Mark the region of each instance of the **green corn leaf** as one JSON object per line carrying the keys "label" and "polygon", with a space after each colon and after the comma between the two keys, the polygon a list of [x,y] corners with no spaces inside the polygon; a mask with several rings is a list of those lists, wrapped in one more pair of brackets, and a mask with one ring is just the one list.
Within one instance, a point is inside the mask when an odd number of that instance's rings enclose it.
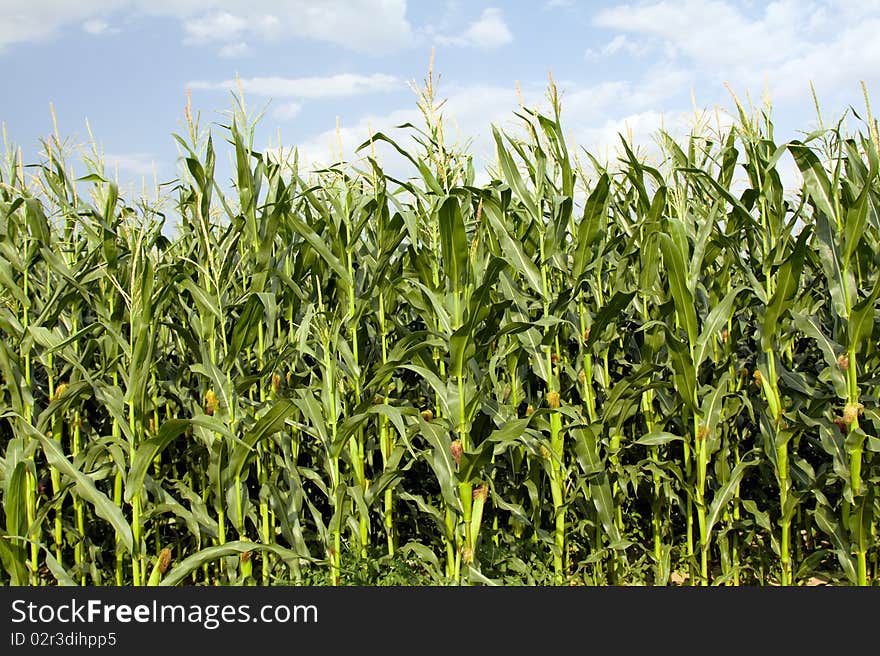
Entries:
{"label": "green corn leaf", "polygon": [[241,441],[236,444],[229,459],[229,469],[235,476],[240,475],[246,459],[260,441],[267,438],[281,430],[284,426],[287,419],[296,408],[296,404],[291,399],[280,399],[263,415],[255,423],[245,434]]}
{"label": "green corn leaf", "polygon": [[537,266],[525,253],[520,242],[516,240],[509,234],[508,229],[504,224],[498,211],[491,205],[484,205],[483,214],[488,217],[495,234],[499,240],[505,260],[526,280],[533,291],[542,299],[545,295],[541,274]]}
{"label": "green corn leaf", "polygon": [[54,440],[33,429],[30,433],[39,440],[48,462],[75,483],[77,494],[83,499],[91,504],[97,514],[109,522],[115,530],[117,536],[129,553],[133,553],[134,547],[132,531],[122,512],[104,493],[97,489],[91,479],[71,464]]}
{"label": "green corn leaf", "polygon": [[728,322],[731,317],[735,300],[739,294],[746,290],[745,285],[731,290],[724,297],[710,312],[703,325],[702,331],[696,343],[694,362],[694,367],[699,368],[711,350],[715,339],[720,339],[720,331]]}
{"label": "green corn leaf", "polygon": [[230,347],[226,354],[225,361],[225,367],[231,367],[247,344],[255,344],[259,325],[264,322],[265,314],[265,308],[263,302],[257,294],[249,295],[233,328]]}
{"label": "green corn leaf", "polygon": [[843,263],[848,267],[859,243],[864,235],[868,217],[870,185],[865,184],[854,204],[846,209],[845,225],[842,235],[844,242],[841,257]]}
{"label": "green corn leaf", "polygon": [[26,538],[28,533],[26,503],[27,491],[26,486],[27,466],[25,462],[18,462],[12,471],[4,490],[3,508],[6,519],[6,532],[0,539],[4,547],[8,549],[6,556],[3,560],[5,568],[11,577],[13,585],[28,585],[28,573],[25,566],[25,546],[24,542],[15,538]]}
{"label": "green corn leaf", "polygon": [[667,444],[673,441],[684,441],[682,437],[668,432],[655,430],[642,436],[635,441],[636,444],[647,446],[658,446]]}
{"label": "green corn leaf", "polygon": [[442,203],[438,212],[438,218],[444,267],[454,290],[462,290],[467,275],[468,255],[468,245],[465,227],[458,199],[453,196],[449,196]]}
{"label": "green corn leaf", "polygon": [[798,289],[807,249],[806,245],[810,230],[804,229],[799,236],[793,251],[789,257],[782,265],[777,273],[775,290],[767,306],[761,328],[761,342],[763,350],[768,351],[774,349],[779,318],[789,306]]}
{"label": "green corn leaf", "polygon": [[162,424],[156,437],[144,441],[139,444],[133,458],[125,484],[124,500],[129,503],[141,490],[147,471],[157,456],[193,424],[189,419],[169,419]]}
{"label": "green corn leaf", "polygon": [[266,551],[277,555],[288,562],[293,561],[305,560],[304,556],[274,544],[269,545],[245,541],[233,541],[222,545],[205,548],[189,556],[177,564],[173,565],[158,585],[163,586],[174,586],[180,584],[195,571],[207,564],[217,561],[227,556],[241,554],[247,552],[255,552]]}
{"label": "green corn leaf", "polygon": [[826,221],[836,221],[837,213],[835,209],[836,205],[835,198],[830,181],[824,168],[815,153],[805,144],[797,140],[793,140],[787,145],[804,179],[805,189],[818,209],[825,217]]}
{"label": "green corn leaf", "polygon": [[572,266],[572,274],[575,279],[580,279],[590,261],[592,248],[595,243],[604,233],[604,227],[607,223],[607,215],[610,192],[610,179],[606,172],[601,174],[586,203],[583,216],[578,227],[577,240],[577,245]]}
{"label": "green corn leaf", "polygon": [[698,337],[697,320],[693,295],[687,285],[687,271],[684,256],[680,248],[668,234],[660,234],[659,239],[668,275],[670,292],[673,298],[676,312],[687,333],[690,345],[695,345]]}
{"label": "green corn leaf", "polygon": [[745,456],[731,472],[727,480],[715,494],[712,500],[707,516],[706,522],[707,526],[705,534],[708,540],[703,548],[708,548],[708,543],[714,527],[724,510],[730,502],[735,494],[742,479],[745,474],[747,469],[758,464],[758,459],[749,459]]}
{"label": "green corn leaf", "polygon": [[815,511],[814,516],[818,527],[830,538],[834,548],[834,552],[850,583],[855,584],[858,580],[854,559],[851,554],[851,546],[840,523],[825,506],[818,506]]}
{"label": "green corn leaf", "polygon": [[869,295],[854,305],[852,309],[848,325],[849,343],[852,348],[858,350],[862,342],[870,339],[874,331],[875,318],[877,314],[875,306],[878,297],[880,297],[880,277],[878,277],[873,289]]}
{"label": "green corn leaf", "polygon": [[816,218],[817,232],[816,249],[824,272],[834,311],[841,320],[848,320],[849,310],[847,298],[852,299],[855,294],[855,284],[851,272],[842,268],[836,235],[829,220],[821,213]]}
{"label": "green corn leaf", "polygon": [[527,188],[508,149],[505,146],[500,132],[493,125],[492,129],[493,135],[496,145],[496,151],[498,158],[505,180],[516,193],[517,197],[522,201],[532,217],[537,218],[539,214],[537,206],[533,195]]}
{"label": "green corn leaf", "polygon": [[602,337],[608,327],[614,325],[631,303],[636,293],[637,292],[626,292],[618,291],[598,313],[590,329],[590,333],[584,344],[584,349],[590,349],[594,343]]}
{"label": "green corn leaf", "polygon": [[693,410],[697,409],[696,391],[697,385],[696,371],[687,346],[670,331],[668,327],[665,327],[666,335],[666,342],[668,349],[670,361],[673,371],[673,380],[676,388],[683,401]]}

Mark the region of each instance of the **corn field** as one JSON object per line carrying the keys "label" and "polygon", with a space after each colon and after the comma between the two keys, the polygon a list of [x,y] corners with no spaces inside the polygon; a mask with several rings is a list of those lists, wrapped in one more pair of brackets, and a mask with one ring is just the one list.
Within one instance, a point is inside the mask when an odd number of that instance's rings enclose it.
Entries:
{"label": "corn field", "polygon": [[[621,137],[619,158],[607,163],[566,143],[556,87],[548,87],[546,111],[520,107],[518,130],[491,129],[497,149],[485,184],[477,184],[472,155],[450,144],[430,77],[418,98],[425,125],[372,135],[353,162],[307,173],[296,158],[254,148],[255,124],[238,102],[225,125],[204,126],[188,105],[184,135],[176,135],[182,173],[155,198],[124,199],[96,150],[75,160],[56,130],[33,167],[8,143],[0,177],[0,374],[0,556],[6,585],[290,585],[379,584],[734,585],[879,584],[880,460],[880,142],[870,106],[841,120],[794,141],[776,144],[769,110],[734,106],[734,121],[705,121],[682,140],[660,131],[655,149],[645,151]],[[409,176],[393,176],[378,163],[378,146],[404,158]],[[785,189],[780,172],[784,158],[800,170],[800,187]],[[215,176],[218,155],[232,159],[232,181]]]}

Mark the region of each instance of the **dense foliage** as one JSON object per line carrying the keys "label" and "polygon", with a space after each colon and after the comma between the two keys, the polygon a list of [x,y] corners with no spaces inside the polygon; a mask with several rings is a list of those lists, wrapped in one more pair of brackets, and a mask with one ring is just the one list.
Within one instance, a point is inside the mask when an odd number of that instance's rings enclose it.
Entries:
{"label": "dense foliage", "polygon": [[[29,170],[10,147],[0,177],[0,373],[0,555],[7,584],[565,583],[736,584],[878,583],[880,328],[880,189],[877,128],[868,111],[865,130],[849,137],[839,124],[787,143],[775,144],[769,110],[738,113],[735,125],[699,126],[683,141],[662,133],[652,159],[622,138],[619,159],[609,164],[566,147],[555,86],[549,87],[547,112],[520,108],[523,130],[519,137],[493,129],[498,159],[487,184],[477,185],[471,157],[447,145],[430,78],[419,100],[425,126],[405,128],[417,145],[408,151],[397,134],[376,134],[359,150],[360,161],[306,174],[293,159],[253,149],[254,128],[238,105],[226,126],[213,126],[229,142],[235,166],[231,185],[215,178],[215,141],[188,109],[179,177],[156,201],[124,199],[96,156],[85,156],[89,174],[76,178],[58,134],[44,142],[43,159]],[[402,155],[413,175],[391,177],[375,159],[379,145]],[[794,161],[803,179],[799,189],[783,189],[782,161]]]}

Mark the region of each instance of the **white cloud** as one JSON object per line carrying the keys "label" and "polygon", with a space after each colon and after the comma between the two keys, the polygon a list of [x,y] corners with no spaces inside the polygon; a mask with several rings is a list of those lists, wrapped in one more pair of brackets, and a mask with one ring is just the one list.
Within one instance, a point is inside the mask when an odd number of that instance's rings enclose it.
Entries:
{"label": "white cloud", "polygon": [[[693,109],[671,103],[689,81],[689,74],[673,69],[652,68],[647,71],[648,84],[619,80],[590,85],[564,80],[557,81],[562,103],[562,124],[570,154],[581,153],[581,147],[613,165],[621,148],[620,133],[639,147],[638,153],[657,164],[663,155],[655,141],[656,133],[661,127],[674,136],[686,137],[699,120]],[[516,138],[526,136],[523,121],[514,114],[520,107],[517,92],[513,87],[475,84],[439,90],[438,99],[446,99],[442,109],[445,120],[445,141],[448,146],[465,147],[473,157],[478,180],[487,181],[486,167],[495,168],[496,146],[489,124]],[[382,132],[394,139],[408,152],[417,152],[418,148],[410,138],[410,131],[393,127],[406,122],[422,127],[424,119],[416,109],[398,109],[386,115],[366,115],[337,131],[331,127],[297,144],[303,164],[307,166],[325,166],[339,160],[339,140],[342,144],[343,160],[352,161],[365,156],[364,152],[354,154],[354,148],[368,140],[370,132]],[[411,164],[387,145],[377,142],[376,150],[388,174],[397,177],[418,176]],[[544,86],[535,84],[522,87],[524,106],[550,114]],[[722,113],[718,119],[723,127],[728,127],[733,119]],[[709,122],[701,121],[716,130],[715,114]],[[674,105],[670,111],[661,112],[657,107]]]}
{"label": "white cloud", "polygon": [[112,171],[117,168],[121,171],[132,173],[139,176],[152,176],[156,168],[156,163],[152,155],[145,153],[104,153],[104,162],[108,171]]}
{"label": "white cloud", "polygon": [[469,25],[465,31],[459,36],[438,36],[436,39],[438,44],[462,47],[473,47],[485,50],[495,49],[508,44],[513,41],[513,36],[504,20],[501,10],[497,8],[485,8],[477,21]]}
{"label": "white cloud", "polygon": [[[273,99],[293,99],[275,106],[271,115],[280,122],[290,122],[299,115],[303,106],[300,100],[348,97],[371,93],[379,93],[403,89],[403,84],[399,79],[389,75],[376,73],[372,75],[340,74],[323,77],[286,78],[282,77],[262,77],[231,79],[218,82],[198,81],[190,82],[188,86],[193,89],[238,91],[239,87],[244,94]],[[328,151],[323,146],[311,150],[320,151],[323,157]]]}
{"label": "white cloud", "polygon": [[777,162],[776,169],[779,175],[782,186],[786,193],[790,194],[801,189],[804,181],[802,173],[795,162],[789,151],[786,151],[783,156]]}
{"label": "white cloud", "polygon": [[647,47],[643,44],[635,43],[624,35],[621,34],[616,36],[610,41],[598,50],[590,48],[586,51],[585,56],[587,60],[595,61],[605,57],[609,57],[622,52],[630,56],[637,57],[642,55],[647,51]]}
{"label": "white cloud", "polygon": [[572,134],[577,144],[596,156],[600,160],[607,164],[613,164],[615,156],[622,151],[621,136],[641,155],[647,155],[654,165],[658,164],[660,152],[654,143],[654,136],[662,129],[671,133],[685,131],[693,117],[690,113],[683,111],[664,113],[653,110],[642,111],[617,118],[609,118],[599,125],[580,128]]}
{"label": "white cloud", "polygon": [[[634,91],[628,82],[613,82],[586,86],[559,81],[558,85],[562,94],[562,121],[572,152],[577,144],[603,147],[617,144],[617,132],[627,120],[637,137],[648,134],[662,123],[661,113],[644,110],[645,106],[665,96],[659,81],[656,89]],[[473,84],[451,88],[438,96],[445,100],[442,110],[445,120],[445,140],[448,146],[467,147],[467,151],[474,156],[477,171],[494,162],[496,146],[490,128],[490,124],[513,136],[524,136],[524,123],[513,114],[520,108],[516,88],[496,85]],[[332,126],[298,144],[303,162],[313,165],[325,165],[338,161],[339,141],[341,137],[344,158],[349,161],[365,156],[363,152],[355,154],[354,149],[369,138],[370,132],[382,132],[398,141],[405,149],[415,151],[415,144],[410,140],[409,132],[393,127],[408,122],[420,127],[424,117],[415,109],[398,109],[386,115],[365,115],[349,126],[343,125],[338,133]],[[398,176],[414,175],[413,166],[386,145],[377,142],[376,149],[391,174]],[[543,85],[528,85],[521,90],[526,107],[538,107],[545,113],[549,111]]]}
{"label": "white cloud", "polygon": [[[489,125],[495,123],[506,128],[514,124],[512,112],[518,107],[515,89],[491,85],[469,85],[455,88],[442,96],[445,100],[442,110],[445,120],[445,139],[448,147],[470,145],[469,151],[481,162],[494,159],[494,144]],[[350,161],[362,158],[369,154],[368,150],[355,154],[354,149],[368,140],[371,133],[382,132],[399,143],[406,151],[415,153],[419,147],[411,138],[411,130],[397,129],[397,125],[408,123],[421,127],[425,120],[417,108],[413,107],[393,111],[383,115],[372,114],[364,115],[350,125],[341,125],[339,132],[333,126],[297,144],[303,161],[309,165],[324,166],[338,161],[340,139],[344,159]],[[388,144],[377,141],[374,147],[382,164],[391,175],[404,177],[417,174],[410,163]]]}
{"label": "white cloud", "polygon": [[[358,51],[374,54],[386,54],[415,44],[412,27],[406,17],[406,0],[346,0],[329,3],[316,0],[305,2],[301,0],[298,7],[288,14],[294,32],[306,37],[325,41]],[[302,29],[296,30],[301,23]]]}
{"label": "white cloud", "polygon": [[[816,43],[805,51],[784,61],[776,68],[755,67],[755,74],[761,74],[761,80],[766,76],[775,97],[807,97],[811,79],[821,100],[823,93],[843,92],[847,98],[859,93],[859,81],[880,82],[880,41],[877,37],[880,32],[880,14],[874,17],[838,29],[832,40]],[[741,74],[737,79],[742,85],[749,78]]]}
{"label": "white cloud", "polygon": [[248,28],[248,22],[243,18],[227,12],[216,12],[189,19],[184,22],[184,28],[191,42],[200,43],[215,40],[220,41],[236,39]]}
{"label": "white cloud", "polygon": [[0,51],[11,44],[45,40],[56,34],[63,26],[93,19],[105,20],[110,13],[122,18],[147,15],[180,21],[187,42],[193,44],[216,43],[222,45],[242,41],[245,35],[257,42],[285,37],[327,42],[350,50],[379,54],[393,52],[412,45],[415,41],[414,31],[406,16],[407,0],[337,0],[331,3],[323,0],[249,0],[246,4],[239,0],[78,0],[74,2],[60,2],[56,0],[3,0],[0,4]]}
{"label": "white cloud", "polygon": [[270,0],[251,0],[245,4],[238,0],[213,0],[199,3],[193,1],[193,9],[185,15],[184,27],[189,41],[195,43],[237,41],[248,35],[250,40],[271,41],[283,38],[300,38],[330,43],[355,51],[375,53],[389,53],[412,44],[414,37],[412,28],[406,17],[406,0],[341,0],[331,3],[315,0],[291,0],[281,3]]}
{"label": "white cloud", "polygon": [[218,52],[218,56],[225,58],[236,58],[246,56],[251,54],[251,50],[247,43],[243,41],[236,42],[225,44]]}
{"label": "white cloud", "polygon": [[677,108],[670,111],[661,111],[650,109],[621,114],[610,110],[602,119],[588,122],[582,121],[566,121],[563,112],[563,124],[573,126],[567,135],[569,150],[584,161],[583,150],[587,151],[601,163],[613,170],[618,169],[625,152],[622,144],[624,140],[639,159],[653,166],[662,168],[669,154],[660,137],[661,129],[680,145],[686,144],[691,134],[706,136],[717,141],[719,129],[725,135],[733,123],[732,116],[722,112]]}
{"label": "white cloud", "polygon": [[690,74],[675,68],[655,66],[646,70],[644,77],[638,80],[618,80],[602,82],[588,86],[579,85],[571,82],[560,81],[561,94],[564,124],[572,124],[572,118],[578,123],[595,125],[610,116],[633,114],[668,106],[671,100],[687,88],[687,84],[690,80]]}
{"label": "white cloud", "polygon": [[276,39],[281,33],[281,21],[273,14],[243,16],[224,11],[207,14],[186,20],[183,25],[187,35],[185,42],[197,44],[212,42],[235,42],[244,35],[253,35],[268,41]]}
{"label": "white cloud", "polygon": [[295,102],[289,102],[284,104],[283,104],[274,109],[273,116],[278,119],[284,121],[289,121],[298,116],[302,108],[302,104]]}
{"label": "white cloud", "polygon": [[806,1],[782,0],[758,5],[756,13],[748,13],[737,4],[720,0],[664,0],[646,4],[618,6],[600,11],[594,19],[596,25],[640,37],[640,44],[654,49],[669,62],[678,62],[705,76],[716,92],[721,90],[721,82],[728,81],[740,92],[760,93],[767,84],[775,98],[807,97],[811,78],[819,86],[836,91],[846,88],[848,97],[856,90],[859,80],[880,80],[880,41],[875,37],[880,30],[880,2],[847,0]]}
{"label": "white cloud", "polygon": [[103,16],[114,8],[112,0],[82,0],[78,2],[60,3],[49,0],[4,0],[0,5],[0,52],[10,45],[17,43],[40,42],[49,39],[62,24],[80,23],[97,16]]}
{"label": "white cloud", "polygon": [[96,35],[107,34],[113,34],[119,32],[118,28],[111,27],[107,21],[99,18],[95,18],[84,21],[82,25],[83,30],[90,34]]}
{"label": "white cloud", "polygon": [[[369,150],[354,153],[355,149],[368,140],[371,134],[382,132],[399,143],[406,150],[413,146],[403,130],[395,130],[394,126],[409,122],[419,126],[422,119],[418,110],[413,108],[395,110],[385,115],[368,114],[363,116],[351,125],[342,124],[338,127],[330,127],[296,144],[301,161],[306,167],[321,168],[343,160],[350,161],[359,160],[370,154]],[[393,175],[412,175],[411,165],[389,145],[378,140],[373,147],[383,167]]]}
{"label": "white cloud", "polygon": [[366,93],[390,91],[400,89],[403,85],[396,77],[379,73],[371,75],[341,74],[323,77],[286,78],[282,77],[257,77],[217,82],[197,81],[192,82],[188,85],[194,89],[221,90],[236,90],[240,84],[243,92],[268,97],[324,98],[353,96]]}
{"label": "white cloud", "polygon": [[673,46],[674,53],[689,57],[705,68],[742,65],[759,62],[777,62],[808,45],[797,40],[796,26],[804,23],[803,16],[812,13],[813,5],[793,0],[783,0],[766,5],[764,15],[757,19],[751,19],[730,3],[718,0],[685,0],[674,2],[664,1],[639,6],[624,5],[600,11],[595,20],[597,25],[655,38]]}

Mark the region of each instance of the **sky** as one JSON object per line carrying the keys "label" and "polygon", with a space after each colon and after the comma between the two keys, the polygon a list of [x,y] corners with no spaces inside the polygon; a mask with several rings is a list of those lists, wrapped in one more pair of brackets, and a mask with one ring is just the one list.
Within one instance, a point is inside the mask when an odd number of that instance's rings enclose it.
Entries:
{"label": "sky", "polygon": [[[809,83],[814,85],[825,124],[835,121],[850,105],[864,117],[863,80],[880,113],[880,0],[782,0],[770,3],[729,0],[652,0],[626,3],[555,0],[500,2],[365,0],[0,0],[0,68],[3,72],[0,113],[9,141],[21,147],[26,164],[38,161],[41,140],[53,132],[50,102],[55,109],[59,131],[72,147],[90,143],[88,126],[110,170],[122,181],[173,180],[180,161],[173,133],[185,134],[184,113],[188,89],[204,126],[224,123],[233,102],[231,93],[240,83],[249,112],[264,111],[256,132],[255,147],[298,147],[301,160],[316,167],[338,159],[337,123],[346,161],[373,130],[403,136],[398,124],[421,121],[412,84],[424,82],[432,52],[452,139],[469,147],[479,163],[494,161],[490,124],[515,131],[519,89],[526,105],[545,108],[549,72],[562,96],[562,121],[569,144],[611,158],[623,132],[647,147],[659,127],[685,135],[700,113],[728,122],[735,108],[727,84],[743,103],[772,101],[777,143],[802,136],[819,125]],[[214,126],[215,141],[221,141],[222,129]]]}

